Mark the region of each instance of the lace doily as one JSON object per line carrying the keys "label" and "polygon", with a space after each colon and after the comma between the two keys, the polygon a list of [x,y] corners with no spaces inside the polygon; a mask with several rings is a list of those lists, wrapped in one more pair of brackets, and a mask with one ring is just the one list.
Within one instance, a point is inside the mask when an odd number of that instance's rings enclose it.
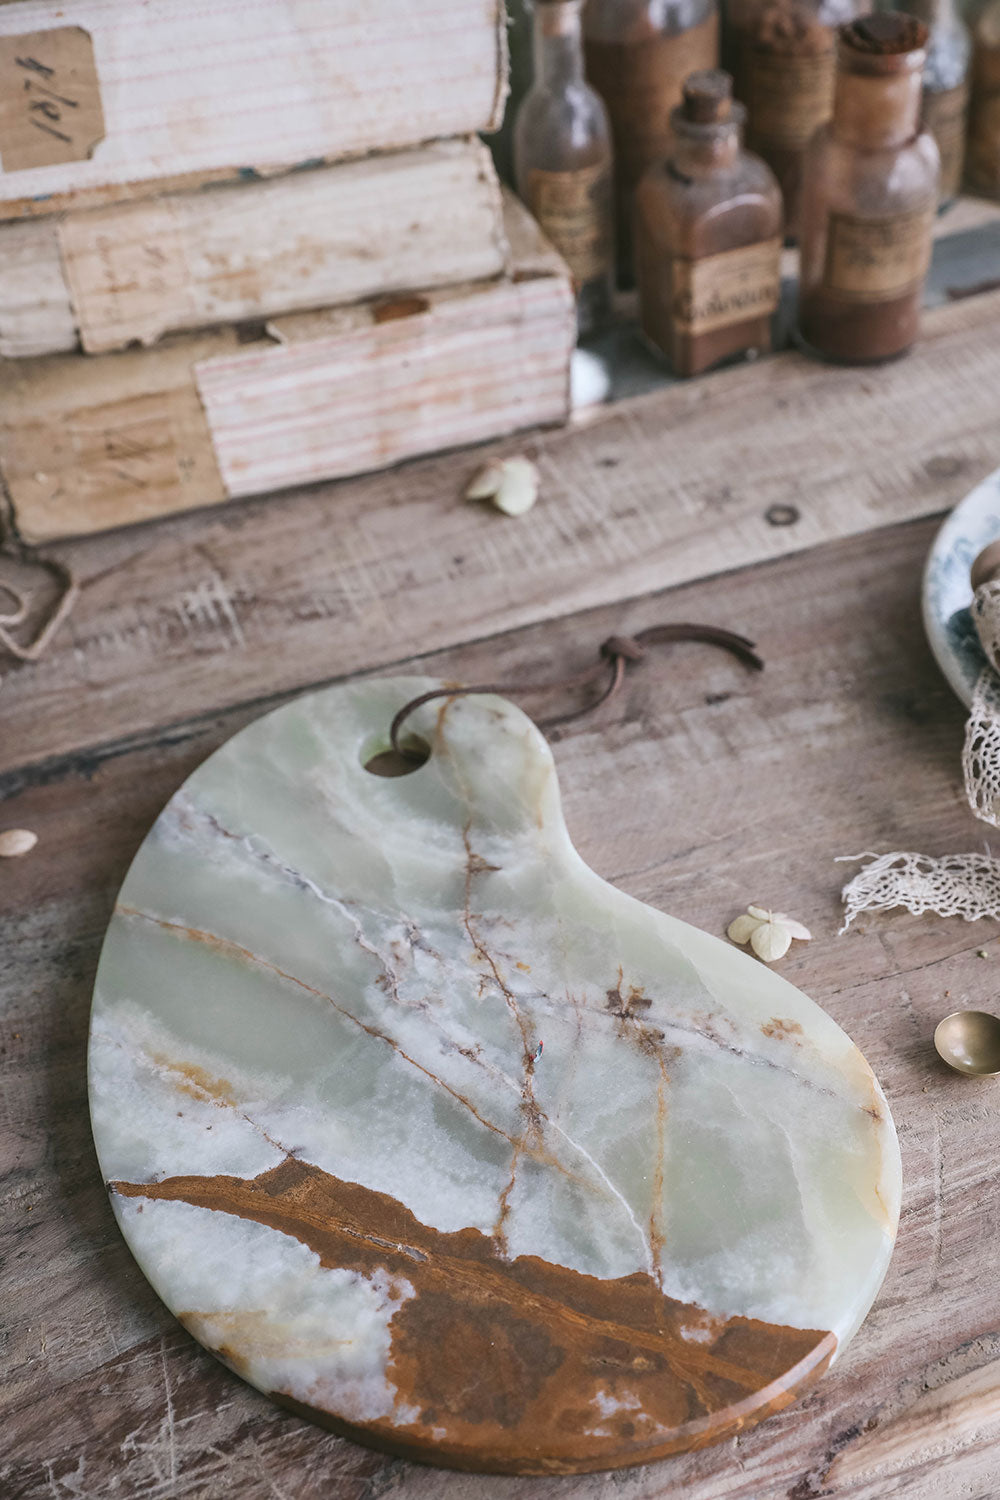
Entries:
{"label": "lace doily", "polygon": [[[937,859],[908,851],[877,855],[870,853],[843,858],[871,860],[841,891],[846,910],[843,933],[859,913],[904,907],[917,916],[929,911],[941,916],[960,916],[969,922],[986,917],[1000,920],[1000,861],[987,852],[949,855]],[[972,812],[982,821],[1000,828],[1000,580],[992,580],[978,587],[970,611],[989,663],[978,679],[967,724],[962,759],[966,796]]]}
{"label": "lace doily", "polygon": [[841,890],[846,913],[841,933],[846,931],[856,916],[866,911],[885,911],[902,906],[917,916],[929,911],[941,916],[960,916],[970,922],[986,917],[1000,920],[1000,861],[987,853],[956,854],[935,858],[912,852],[895,852],[879,855],[866,852],[855,856],[844,856],[844,860],[867,859],[871,861]]}

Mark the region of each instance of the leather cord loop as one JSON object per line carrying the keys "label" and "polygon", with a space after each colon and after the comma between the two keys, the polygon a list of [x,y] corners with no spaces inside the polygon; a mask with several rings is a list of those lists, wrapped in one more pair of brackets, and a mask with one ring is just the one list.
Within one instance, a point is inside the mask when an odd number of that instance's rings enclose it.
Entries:
{"label": "leather cord loop", "polygon": [[588,685],[604,676],[609,679],[599,697],[584,707],[542,722],[540,727],[544,728],[567,722],[592,711],[615,696],[623,683],[629,663],[638,663],[647,657],[646,645],[693,640],[714,645],[728,651],[753,670],[763,670],[764,662],[756,652],[754,642],[722,627],[687,623],[672,623],[649,627],[630,636],[613,635],[602,643],[597,661],[578,672],[544,683],[509,682],[505,684],[485,684],[434,689],[413,698],[398,711],[391,724],[389,736],[392,749],[402,757],[413,758],[399,742],[401,727],[415,710],[431,701],[475,694],[528,694],[558,692]]}

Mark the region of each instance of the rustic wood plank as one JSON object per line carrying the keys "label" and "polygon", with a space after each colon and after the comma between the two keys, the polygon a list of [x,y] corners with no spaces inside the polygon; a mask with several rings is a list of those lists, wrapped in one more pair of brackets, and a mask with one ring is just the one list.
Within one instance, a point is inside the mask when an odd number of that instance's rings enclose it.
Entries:
{"label": "rustic wood plank", "polygon": [[[224,7],[199,0],[175,0],[138,7],[115,0],[21,0],[0,6],[0,162],[0,218],[88,206],[172,186],[277,170],[498,127],[506,93],[506,30],[502,0],[432,0],[417,10],[405,0],[386,0],[375,10],[358,0],[248,0]],[[44,77],[70,105],[51,104],[46,133],[28,129],[25,84]],[[72,139],[74,117],[96,94],[104,122],[94,150]],[[82,98],[73,98],[82,71],[80,48],[89,53],[97,85]],[[72,52],[77,72],[59,71],[66,49]]]}
{"label": "rustic wood plank", "polygon": [[[905,361],[868,373],[822,366],[793,353],[598,410],[586,428],[542,434],[471,453],[446,454],[385,474],[247,504],[57,549],[87,582],[71,621],[39,664],[5,672],[0,768],[36,760],[263,695],[458,642],[735,567],[950,506],[1000,461],[996,395],[1000,380],[1000,292],[928,313],[924,340]],[[542,470],[543,494],[534,511],[516,521],[461,500],[462,485],[487,452],[532,452]]]}
{"label": "rustic wood plank", "polygon": [[[602,1500],[649,1500],[682,1493],[691,1500],[941,1500],[944,1495],[994,1496],[1000,1483],[1000,1284],[988,1271],[1000,1224],[994,1177],[1000,1136],[991,1083],[967,1083],[939,1065],[929,1040],[936,1020],[955,1004],[994,1005],[1000,927],[896,914],[867,919],[838,939],[840,855],[868,847],[952,851],[981,845],[983,830],[962,804],[959,773],[962,713],[935,669],[920,630],[916,581],[934,527],[923,521],[621,605],[611,605],[421,659],[416,669],[462,680],[520,677],[584,663],[606,634],[669,619],[711,619],[752,633],[769,661],[761,678],[705,647],[670,647],[636,671],[618,700],[563,730],[555,747],[570,830],[587,862],[627,891],[717,933],[751,899],[788,910],[813,928],[814,942],[796,946],[780,971],[823,1003],[861,1046],[884,1082],[901,1137],[905,1185],[902,1227],[890,1275],[871,1315],[841,1364],[804,1402],[729,1444],[614,1477],[517,1480],[452,1475],[381,1459],[279,1413],[195,1346],[158,1304],[120,1241],[99,1181],[86,1122],[84,1062],[87,1009],[98,948],[117,885],[142,834],[184,774],[260,705],[187,723],[130,749],[115,744],[4,778],[2,823],[32,826],[41,837],[35,854],[2,867],[0,1241],[4,1262],[8,1338],[0,1351],[0,1492],[14,1500],[125,1495],[171,1500],[335,1496],[341,1500]],[[84,679],[70,693],[77,708],[90,691]]]}
{"label": "rustic wood plank", "polygon": [[499,184],[487,149],[475,138],[447,141],[263,181],[232,185],[0,227],[0,355],[20,357],[84,348],[89,354],[154,342],[166,333],[332,305],[390,293],[478,281],[500,276],[508,262]]}

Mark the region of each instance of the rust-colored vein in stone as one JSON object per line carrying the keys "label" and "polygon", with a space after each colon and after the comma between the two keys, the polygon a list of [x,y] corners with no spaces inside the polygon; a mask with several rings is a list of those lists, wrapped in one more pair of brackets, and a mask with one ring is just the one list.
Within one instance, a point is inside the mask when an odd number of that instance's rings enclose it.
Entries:
{"label": "rust-colored vein in stone", "polygon": [[[641,1462],[718,1440],[789,1404],[800,1390],[826,1368],[837,1346],[833,1334],[772,1325],[748,1318],[713,1319],[700,1308],[668,1298],[645,1271],[606,1281],[531,1257],[504,1260],[494,1239],[473,1228],[445,1234],[422,1224],[397,1200],[359,1184],[344,1182],[307,1163],[291,1159],[256,1178],[178,1177],[151,1184],[112,1183],[122,1197],[180,1201],[253,1220],[295,1237],[315,1251],[324,1266],[371,1276],[379,1268],[406,1279],[416,1292],[393,1314],[387,1377],[396,1390],[398,1408],[416,1408],[418,1418],[361,1425],[343,1423],[336,1411],[308,1410],[275,1392],[295,1409],[362,1441],[402,1455],[460,1467],[511,1472],[569,1472]],[[224,1357],[240,1371],[253,1370],[254,1328],[228,1326]]]}
{"label": "rust-colored vein in stone", "polygon": [[658,1068],[656,1121],[657,1147],[650,1197],[650,1208],[648,1228],[650,1253],[653,1270],[658,1281],[662,1280],[663,1235],[659,1219],[659,1209],[662,1202],[666,1152],[667,1099],[669,1082],[668,1063],[680,1056],[680,1049],[665,1045],[665,1032],[642,1018],[653,1003],[641,986],[630,985],[626,992],[623,969],[619,965],[616,986],[606,992],[606,1009],[615,1018],[618,1035],[624,1042],[635,1044],[643,1055],[654,1060]]}
{"label": "rust-colored vein in stone", "polygon": [[523,1124],[520,1134],[514,1139],[509,1177],[499,1197],[493,1237],[502,1254],[506,1249],[506,1228],[521,1155],[527,1150],[536,1156],[541,1144],[541,1112],[534,1094],[534,1070],[537,1053],[537,1041],[531,1033],[513,992],[502,976],[498,963],[474,927],[472,907],[472,886],[474,877],[486,873],[495,873],[499,867],[490,864],[472,849],[468,822],[462,832],[466,860],[464,900],[464,926],[476,954],[487,966],[518,1028],[523,1068],[520,1106]]}
{"label": "rust-colored vein in stone", "polygon": [[115,909],[118,914],[147,921],[182,938],[203,944],[223,954],[262,969],[328,1003],[343,1017],[371,1037],[388,1045],[404,1061],[446,1092],[473,1115],[479,1123],[492,1132],[513,1143],[513,1138],[499,1126],[482,1115],[469,1100],[436,1074],[405,1052],[391,1036],[380,1028],[364,1021],[329,995],[230,939],[179,923],[156,917],[149,913],[120,903]]}

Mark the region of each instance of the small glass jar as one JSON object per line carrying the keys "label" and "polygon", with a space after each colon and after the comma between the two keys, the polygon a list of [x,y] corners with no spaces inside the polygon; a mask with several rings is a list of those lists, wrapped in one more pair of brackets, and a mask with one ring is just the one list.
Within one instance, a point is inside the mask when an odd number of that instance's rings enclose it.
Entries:
{"label": "small glass jar", "polygon": [[840,29],[833,119],[816,134],[805,157],[800,274],[799,332],[804,343],[823,357],[849,363],[875,363],[903,354],[917,337],[923,285],[929,263],[939,184],[939,153],[932,135],[920,125],[922,77],[928,29],[914,17],[897,12],[866,16]]}
{"label": "small glass jar", "polygon": [[672,115],[673,143],[668,161],[646,169],[636,192],[636,255],[641,327],[644,337],[666,356],[676,374],[692,376],[747,351],[765,351],[771,348],[771,320],[779,302],[782,235],[782,206],[779,185],[764,161],[741,148],[746,110],[731,99],[731,77],[722,71],[694,73],[685,83],[683,103]]}
{"label": "small glass jar", "polygon": [[974,191],[1000,199],[1000,0],[980,0],[970,15],[973,53],[972,57],[970,115],[966,162],[966,181]]}
{"label": "small glass jar", "polygon": [[836,29],[868,8],[865,0],[727,0],[725,59],[734,76],[734,92],[748,110],[747,145],[762,156],[776,174],[783,193],[787,238],[793,242],[799,235],[803,157],[814,132],[831,118],[836,70]]}
{"label": "small glass jar", "polygon": [[610,128],[603,102],[584,79],[580,10],[583,0],[537,0],[534,12],[534,83],[519,108],[513,136],[516,191],[569,266],[576,290],[579,332],[586,334],[606,320],[610,311],[614,267],[613,164]]}
{"label": "small glass jar", "polygon": [[646,166],[664,160],[670,147],[670,113],[680,102],[684,79],[693,71],[714,68],[718,60],[718,13],[716,0],[587,0],[584,16],[586,75],[604,100],[610,117],[614,142],[619,274],[626,285],[632,278],[633,199],[636,186]]}
{"label": "small glass jar", "polygon": [[954,200],[960,190],[963,174],[968,113],[971,40],[968,28],[958,13],[955,0],[906,0],[900,8],[924,22],[929,33],[923,79],[922,120],[935,137],[941,159],[940,207],[944,207]]}

